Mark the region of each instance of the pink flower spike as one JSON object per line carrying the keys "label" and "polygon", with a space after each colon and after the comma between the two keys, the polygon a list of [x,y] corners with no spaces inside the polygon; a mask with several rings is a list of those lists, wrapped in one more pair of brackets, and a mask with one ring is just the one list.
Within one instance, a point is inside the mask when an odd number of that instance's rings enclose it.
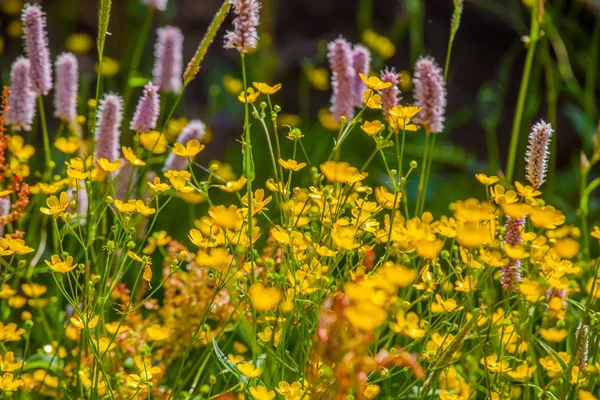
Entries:
{"label": "pink flower spike", "polygon": [[25,39],[25,50],[31,64],[30,74],[31,76],[32,90],[39,95],[46,95],[52,87],[51,62],[48,47],[45,16],[39,5],[35,4],[26,4],[23,10],[21,20],[22,20]]}
{"label": "pink flower spike", "polygon": [[542,120],[534,125],[529,136],[529,141],[526,153],[526,178],[536,190],[544,183],[546,177],[548,156],[549,156],[549,146],[551,137],[554,132],[551,125]]}
{"label": "pink flower spike", "polygon": [[358,76],[353,66],[353,57],[350,43],[341,37],[328,44],[328,57],[330,66],[332,71],[331,84],[333,91],[331,101],[331,112],[334,118],[339,121],[341,116],[345,116],[348,121],[354,117],[354,84],[355,80]]}
{"label": "pink flower spike", "polygon": [[416,100],[416,105],[423,108],[414,120],[414,121],[424,126],[428,133],[439,133],[443,131],[445,118],[446,96],[446,89],[442,71],[437,65],[434,59],[430,57],[422,57],[416,62],[413,81],[414,89],[414,97]]}
{"label": "pink flower spike", "polygon": [[353,60],[353,67],[355,72],[353,92],[355,104],[355,107],[362,108],[364,99],[363,98],[363,93],[366,89],[366,84],[362,80],[358,74],[361,73],[366,76],[369,76],[371,59],[371,55],[368,49],[360,45],[355,45],[352,52]]}
{"label": "pink flower spike", "polygon": [[389,69],[387,68],[381,72],[380,78],[382,82],[387,82],[392,83],[391,87],[381,90],[380,93],[382,100],[382,109],[385,117],[387,117],[389,110],[400,103],[400,91],[398,88],[399,81],[399,77],[393,68]]}
{"label": "pink flower spike", "polygon": [[155,62],[153,72],[153,82],[160,87],[161,92],[173,92],[177,93],[181,91],[182,85],[183,59],[183,42],[184,38],[180,29],[172,26],[168,26],[163,28],[159,28],[157,31],[158,38],[155,46]]}
{"label": "pink flower spike", "polygon": [[233,22],[234,27],[234,31],[227,31],[225,35],[225,43],[224,47],[227,49],[237,49],[240,53],[244,54],[257,48],[259,39],[256,28],[259,24],[259,11],[262,5],[256,0],[229,0],[233,8],[233,11],[236,16]]}
{"label": "pink flower spike", "polygon": [[120,157],[119,149],[120,145],[120,129],[123,117],[122,112],[122,98],[114,94],[106,94],[100,102],[98,109],[98,115],[95,136],[96,134],[95,152],[94,159],[105,158],[112,162]]}
{"label": "pink flower spike", "polygon": [[35,103],[37,95],[31,90],[30,71],[30,61],[24,57],[20,57],[12,64],[11,75],[11,81],[10,94],[8,100],[8,110],[6,113],[6,122],[11,125],[14,130],[19,131],[21,130],[30,131],[35,115]]}
{"label": "pink flower spike", "polygon": [[64,53],[57,57],[55,66],[56,68],[56,73],[55,96],[54,101],[55,109],[54,116],[66,122],[73,122],[77,117],[77,104],[78,82],[78,62],[75,56],[70,53]]}
{"label": "pink flower spike", "polygon": [[142,97],[139,100],[132,120],[130,124],[130,129],[139,132],[148,132],[156,128],[160,110],[160,96],[158,92],[159,87],[150,82],[145,85]]}

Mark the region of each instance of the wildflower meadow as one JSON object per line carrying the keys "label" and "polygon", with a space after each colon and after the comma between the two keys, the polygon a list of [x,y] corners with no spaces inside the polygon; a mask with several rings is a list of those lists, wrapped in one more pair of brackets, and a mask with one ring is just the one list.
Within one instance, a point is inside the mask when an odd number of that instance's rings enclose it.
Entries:
{"label": "wildflower meadow", "polygon": [[[294,36],[273,27],[292,1],[258,0],[153,0],[64,0],[32,2],[1,0],[0,13],[0,399],[287,399],[591,400],[600,398],[600,202],[598,198],[600,150],[599,95],[600,7],[597,1],[522,0],[354,0],[333,9],[331,18],[346,6],[355,14],[344,29],[303,46],[293,45]],[[505,22],[514,40],[490,73],[460,43],[480,42],[491,55],[493,34],[473,33],[474,14]],[[493,76],[469,98],[458,78],[466,67],[474,80],[480,72]],[[437,34],[432,17],[438,9],[448,10]],[[286,64],[285,57],[301,48],[304,56]],[[471,141],[483,143],[476,156],[464,143]],[[303,1],[303,8],[319,9],[321,1]],[[315,30],[327,20],[323,15],[310,24]],[[184,16],[191,22],[184,29],[177,24]],[[197,21],[200,10],[209,17]]]}

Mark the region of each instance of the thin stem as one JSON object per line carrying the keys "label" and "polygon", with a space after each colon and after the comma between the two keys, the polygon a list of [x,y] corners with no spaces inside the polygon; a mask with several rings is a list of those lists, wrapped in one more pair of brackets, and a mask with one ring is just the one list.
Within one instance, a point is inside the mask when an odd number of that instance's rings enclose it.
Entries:
{"label": "thin stem", "polygon": [[525,102],[529,85],[529,80],[530,76],[537,43],[539,36],[538,7],[538,0],[534,0],[532,7],[531,22],[531,29],[529,37],[529,46],[526,57],[519,93],[517,104],[514,117],[510,145],[506,170],[506,181],[512,182],[514,173],[514,169],[519,139],[519,135],[523,114]]}
{"label": "thin stem", "polygon": [[51,155],[49,136],[47,126],[44,105],[42,96],[38,96],[38,107],[39,109],[43,135],[43,144],[45,156],[46,170],[44,174],[45,181],[49,181],[52,175],[54,167]]}

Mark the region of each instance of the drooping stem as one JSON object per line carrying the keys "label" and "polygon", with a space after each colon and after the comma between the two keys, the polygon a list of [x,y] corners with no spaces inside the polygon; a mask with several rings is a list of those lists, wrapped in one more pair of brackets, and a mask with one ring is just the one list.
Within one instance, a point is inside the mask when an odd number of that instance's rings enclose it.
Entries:
{"label": "drooping stem", "polygon": [[506,167],[506,180],[511,183],[513,179],[516,156],[519,140],[519,135],[523,114],[525,102],[529,85],[529,80],[530,76],[537,43],[539,36],[538,5],[538,0],[534,0],[532,7],[531,24],[529,39],[529,46],[524,67],[513,123],[507,164]]}

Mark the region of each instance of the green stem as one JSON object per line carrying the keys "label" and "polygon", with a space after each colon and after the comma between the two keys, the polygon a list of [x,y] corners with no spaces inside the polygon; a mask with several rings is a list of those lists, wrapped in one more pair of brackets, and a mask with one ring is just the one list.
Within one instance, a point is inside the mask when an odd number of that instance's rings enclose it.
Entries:
{"label": "green stem", "polygon": [[429,145],[429,136],[430,136],[429,132],[426,132],[426,136],[424,149],[422,162],[421,165],[421,171],[418,188],[417,200],[415,206],[415,216],[419,216],[419,206],[421,202],[421,198],[423,190],[425,178],[426,168],[428,159]]}
{"label": "green stem", "polygon": [[425,176],[425,180],[423,190],[423,195],[421,199],[421,202],[419,210],[419,215],[423,212],[425,203],[427,196],[428,185],[430,176],[433,159],[433,151],[434,151],[437,134],[433,134],[431,142],[429,151],[429,155],[426,167]]}
{"label": "green stem", "polygon": [[519,135],[523,114],[525,102],[529,85],[529,80],[539,34],[538,9],[538,0],[534,0],[532,7],[531,24],[528,49],[520,87],[518,99],[514,117],[510,144],[507,164],[506,169],[506,181],[512,182],[514,173],[514,169],[519,139]]}
{"label": "green stem", "polygon": [[51,153],[49,137],[46,120],[44,105],[42,96],[38,96],[38,105],[43,135],[43,145],[44,149],[45,157],[46,170],[44,174],[44,179],[49,182],[54,168],[54,164],[51,157]]}

